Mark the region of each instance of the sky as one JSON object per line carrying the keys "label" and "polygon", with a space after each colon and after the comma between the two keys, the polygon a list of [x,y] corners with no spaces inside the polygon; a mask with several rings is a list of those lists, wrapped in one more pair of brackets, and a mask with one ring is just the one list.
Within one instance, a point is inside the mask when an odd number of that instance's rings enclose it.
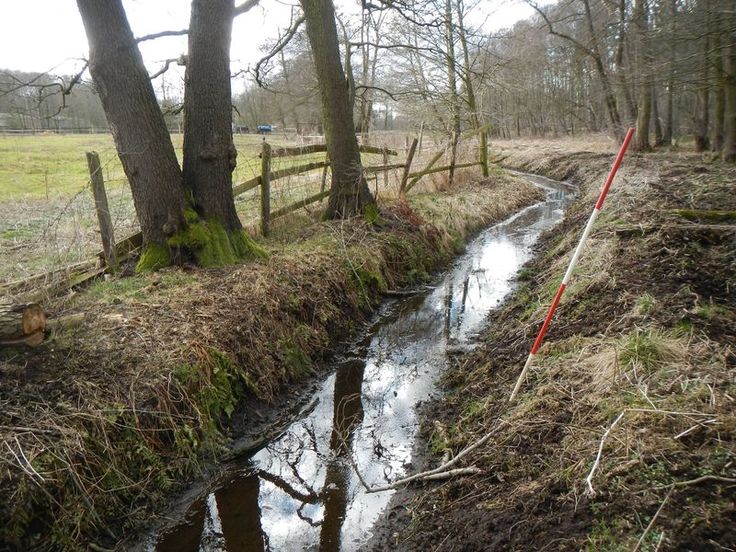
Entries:
{"label": "sky", "polygon": [[[86,57],[88,49],[84,30],[75,0],[0,0],[0,69],[7,69],[39,72],[48,71],[58,74],[71,74],[82,64],[78,59]],[[299,4],[293,0],[261,0],[261,4],[234,21],[231,55],[233,66],[243,68],[253,64],[261,57],[263,44],[277,36],[279,28],[287,25],[292,7]],[[139,36],[165,30],[178,30],[188,27],[191,0],[124,0],[124,4],[134,35]],[[512,25],[516,20],[530,16],[532,9],[519,0],[480,0],[479,7],[484,13],[483,19],[489,32]],[[141,44],[141,50],[149,70],[153,72],[162,66],[162,60],[177,57],[186,51],[186,37],[168,37]],[[336,4],[339,11],[358,10],[359,0],[337,0]]]}

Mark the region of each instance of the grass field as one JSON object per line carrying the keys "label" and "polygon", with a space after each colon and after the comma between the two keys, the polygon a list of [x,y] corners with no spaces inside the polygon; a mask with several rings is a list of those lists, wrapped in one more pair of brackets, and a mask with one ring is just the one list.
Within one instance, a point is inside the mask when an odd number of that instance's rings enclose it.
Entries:
{"label": "grass field", "polygon": [[[110,134],[68,135],[46,134],[23,136],[0,135],[0,283],[18,280],[92,259],[101,248],[98,226],[89,180],[85,151],[99,152],[116,240],[124,239],[139,230],[131,193]],[[272,211],[314,194],[320,189],[322,170],[275,180],[271,188],[271,207]],[[237,184],[257,176],[261,170],[260,149],[264,137],[257,135],[235,135],[234,139],[238,154],[238,163],[232,179]],[[260,210],[260,192],[258,188],[235,197],[237,211],[244,226],[257,229]],[[389,163],[403,162],[407,136],[399,132],[373,133],[371,144],[391,147],[398,151],[398,157],[390,158]],[[387,175],[368,175],[370,189],[384,197],[396,194],[401,170],[393,170]],[[272,171],[325,159],[324,152],[296,157],[273,158]],[[438,137],[425,134],[425,148],[414,158],[413,169],[421,168],[435,151],[440,141]],[[423,180],[411,193],[441,189],[447,175],[435,174]],[[265,138],[273,146],[305,145],[300,138],[274,134]],[[382,155],[363,154],[363,166],[383,164]],[[174,134],[171,138],[181,158],[182,135]],[[467,143],[464,152],[465,157],[474,155],[474,145]],[[471,167],[466,174],[477,176],[477,170]]]}
{"label": "grass field", "polygon": [[[31,198],[48,198],[74,194],[87,185],[88,175],[85,152],[94,150],[99,153],[108,186],[126,184],[125,177],[114,147],[112,136],[108,134],[66,135],[49,134],[26,136],[0,135],[0,202]],[[239,156],[235,177],[245,179],[252,177],[261,169],[257,157],[262,139],[260,135],[235,135],[235,141]],[[293,143],[277,135],[271,135],[267,140],[274,145],[288,145]],[[181,158],[182,134],[173,134],[172,139],[177,150],[177,155]]]}
{"label": "grass field", "polygon": [[[113,144],[112,136],[108,134],[68,135],[47,134],[26,136],[0,135],[0,283],[24,278],[31,275],[90,259],[101,247],[89,180],[85,151],[99,152],[116,238],[121,240],[139,229],[129,187]],[[271,209],[275,210],[319,191],[321,171],[313,171],[308,174],[278,180],[271,189]],[[236,135],[234,139],[238,153],[238,164],[233,176],[234,183],[248,180],[260,174],[261,161],[258,157],[263,137],[258,135]],[[236,207],[244,225],[255,224],[260,208],[258,188],[236,197]],[[274,171],[298,164],[324,160],[324,153],[274,159],[272,167]],[[277,133],[266,138],[273,147],[303,144]],[[376,142],[396,145],[405,139],[403,135],[386,135]],[[366,155],[363,160],[364,164],[375,165],[383,163],[380,155]],[[176,134],[171,137],[181,158],[182,135]],[[397,182],[398,172],[393,172],[392,181]]]}

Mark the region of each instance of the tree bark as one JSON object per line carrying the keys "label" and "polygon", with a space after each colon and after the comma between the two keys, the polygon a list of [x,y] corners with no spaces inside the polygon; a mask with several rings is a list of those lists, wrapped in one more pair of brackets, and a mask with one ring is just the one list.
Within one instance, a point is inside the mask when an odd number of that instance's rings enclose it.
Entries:
{"label": "tree bark", "polygon": [[363,173],[352,113],[349,102],[347,84],[340,57],[335,18],[334,7],[331,0],[300,0],[304,13],[307,26],[307,33],[312,51],[315,69],[319,86],[323,121],[329,157],[332,169],[332,184],[327,208],[325,214],[325,218],[343,218],[363,213],[366,207],[375,203],[369,189]]}
{"label": "tree bark", "polygon": [[165,246],[166,238],[178,232],[184,225],[183,211],[186,204],[181,172],[169,134],[141,56],[120,0],[76,0],[89,42],[89,67],[103,106],[123,168],[130,185],[145,244],[154,243]]}
{"label": "tree bark", "polygon": [[184,151],[183,174],[185,187],[191,194],[195,209],[203,219],[220,223],[229,232],[240,230],[242,226],[236,212],[232,189],[232,172],[235,168],[237,155],[232,138],[232,111],[230,65],[230,49],[234,0],[193,0],[189,33],[189,53],[187,61],[184,110]]}
{"label": "tree bark", "polygon": [[657,94],[656,85],[652,84],[652,96],[651,100],[652,110],[652,118],[654,126],[655,136],[655,147],[660,147],[665,144],[664,139],[663,132],[660,118],[659,105]]}
{"label": "tree bark", "polygon": [[[701,71],[698,98],[698,105],[700,112],[696,117],[696,125],[694,138],[696,152],[702,152],[708,150],[710,145],[708,133],[709,129],[710,88],[709,75],[709,61],[710,37],[707,33],[702,40],[703,55],[701,61]],[[704,0],[704,2],[698,2],[698,8],[704,10],[705,28],[709,34],[709,27],[711,20],[711,16],[710,12],[711,6],[710,0]]]}
{"label": "tree bark", "polygon": [[651,57],[648,52],[648,21],[646,0],[636,0],[633,17],[636,28],[636,67],[638,79],[638,89],[639,93],[636,123],[636,150],[642,152],[651,151],[649,132],[651,118],[652,96],[652,88],[649,74]]}
{"label": "tree bark", "polygon": [[730,162],[736,162],[736,24],[736,17],[731,16],[731,30],[727,37],[726,43],[729,45],[723,50],[724,68],[725,107],[724,126],[724,142],[722,151],[724,160]]}
{"label": "tree bark", "polygon": [[724,139],[724,128],[726,83],[724,77],[724,62],[722,49],[721,28],[720,17],[715,22],[713,52],[713,60],[714,76],[713,80],[714,94],[713,129],[711,143],[712,151],[719,152],[723,149]]}
{"label": "tree bark", "polygon": [[663,141],[665,145],[670,146],[673,138],[674,86],[676,51],[676,42],[674,38],[677,27],[677,0],[672,0],[668,3],[669,9],[669,28],[672,41],[669,47],[667,82],[666,113],[664,122]]}

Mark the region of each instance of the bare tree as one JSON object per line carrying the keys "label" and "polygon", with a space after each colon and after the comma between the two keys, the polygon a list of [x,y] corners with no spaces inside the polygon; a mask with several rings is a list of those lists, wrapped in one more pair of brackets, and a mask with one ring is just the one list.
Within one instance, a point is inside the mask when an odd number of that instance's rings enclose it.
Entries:
{"label": "bare tree", "polygon": [[332,172],[332,183],[327,208],[325,214],[325,218],[342,218],[360,214],[375,201],[369,190],[363,173],[355,130],[346,77],[341,63],[334,8],[331,0],[300,0],[306,20],[308,36],[319,86],[322,109],[322,116]]}

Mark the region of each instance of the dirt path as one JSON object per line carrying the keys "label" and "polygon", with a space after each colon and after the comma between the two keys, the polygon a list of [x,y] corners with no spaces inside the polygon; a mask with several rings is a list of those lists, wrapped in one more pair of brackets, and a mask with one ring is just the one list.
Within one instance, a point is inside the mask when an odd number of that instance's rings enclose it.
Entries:
{"label": "dirt path", "polygon": [[[689,154],[667,153],[628,156],[518,402],[510,405],[508,397],[614,156],[605,144],[592,144],[585,152],[579,143],[510,142],[497,144],[507,166],[581,184],[582,194],[560,227],[541,241],[537,256],[519,275],[523,283],[515,297],[492,317],[480,348],[457,362],[446,376],[447,399],[427,406],[425,434],[426,466],[436,466],[438,452],[447,447],[456,452],[502,421],[504,428],[464,464],[482,468],[482,474],[409,489],[393,500],[387,523],[376,533],[371,550],[633,550],[637,545],[643,550],[725,550],[736,546],[736,432],[734,368],[736,363],[736,226],[734,222],[736,169]],[[604,434],[621,415],[603,443],[600,461],[591,479],[593,494],[586,483]]]}

